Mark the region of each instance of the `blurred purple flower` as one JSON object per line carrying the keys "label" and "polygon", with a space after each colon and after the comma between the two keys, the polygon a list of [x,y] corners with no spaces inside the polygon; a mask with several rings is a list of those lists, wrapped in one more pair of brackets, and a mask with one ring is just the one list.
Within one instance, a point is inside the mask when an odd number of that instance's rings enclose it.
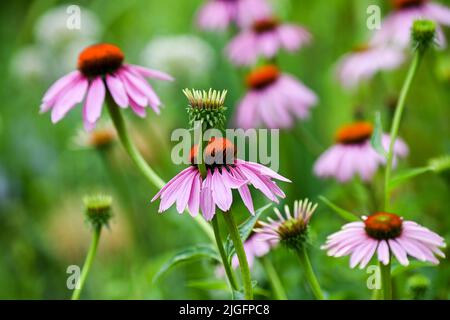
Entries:
{"label": "blurred purple flower", "polygon": [[[176,202],[177,212],[182,213],[187,207],[194,218],[201,209],[204,218],[208,221],[214,217],[217,207],[224,212],[229,211],[233,201],[232,189],[237,189],[244,203],[250,212],[254,214],[253,200],[248,187],[249,184],[260,190],[271,201],[278,203],[278,197],[286,197],[283,192],[272,179],[290,182],[290,181],[272,170],[257,163],[249,162],[234,158],[235,147],[228,139],[218,138],[210,141],[204,152],[211,157],[215,155],[223,155],[223,161],[207,164],[207,178],[202,179],[199,168],[195,164],[194,158],[198,150],[196,146],[192,148],[190,161],[192,165],[175,176],[153,197],[152,202],[159,198],[161,199],[159,212],[165,211]],[[233,159],[229,159],[231,154]]]}
{"label": "blurred purple flower", "polygon": [[327,251],[329,256],[339,257],[350,255],[350,267],[353,268],[359,264],[360,268],[364,268],[370,261],[372,257],[376,254],[378,260],[385,265],[389,265],[391,252],[403,266],[407,266],[409,262],[407,255],[411,256],[421,261],[427,261],[437,265],[439,262],[435,255],[445,258],[445,254],[439,249],[446,246],[443,238],[426,228],[412,221],[403,221],[403,218],[391,213],[379,212],[363,218],[364,221],[345,224],[340,231],[328,236],[326,244],[321,248]]}
{"label": "blurred purple flower", "polygon": [[255,69],[249,73],[246,79],[249,90],[242,100],[239,102],[235,121],[237,126],[244,129],[263,126],[269,128],[291,128],[294,124],[295,118],[305,119],[309,114],[309,109],[317,103],[317,97],[313,91],[308,88],[291,75],[280,73],[279,69],[273,65],[265,65]]}
{"label": "blurred purple flower", "polygon": [[[411,30],[414,20],[421,19],[427,19],[435,21],[439,25],[443,25],[450,26],[450,9],[442,5],[434,3],[431,3],[427,0],[392,0],[394,11],[386,17],[382,23],[381,29],[375,32],[375,33],[370,43],[376,46],[393,45],[401,48],[405,48],[410,44]],[[441,28],[438,26],[436,34],[438,44],[442,47],[446,47],[446,40]]]}
{"label": "blurred purple flower", "polygon": [[[366,122],[357,122],[338,129],[336,144],[332,146],[321,155],[314,165],[314,173],[320,177],[334,177],[340,182],[346,182],[352,179],[354,176],[359,175],[363,181],[367,181],[371,179],[379,165],[385,164],[385,159],[372,147],[370,139],[373,132],[373,128],[371,124]],[[405,157],[408,153],[408,147],[401,139],[397,139],[394,148],[394,157]],[[385,150],[389,149],[390,140],[389,135],[383,133],[382,140],[382,144]]]}
{"label": "blurred purple flower", "polygon": [[352,88],[357,86],[361,81],[370,79],[373,76],[378,72],[384,70],[391,70],[396,68],[401,65],[404,60],[404,56],[402,52],[397,49],[389,47],[377,47],[363,46],[355,49],[350,53],[344,55],[337,65],[337,76],[343,86],[347,88]]}
{"label": "blurred purple flower", "polygon": [[125,108],[129,106],[139,116],[144,117],[146,112],[145,108],[149,105],[155,112],[159,114],[160,99],[145,79],[145,77],[168,81],[174,79],[165,73],[135,65],[123,64],[124,56],[119,48],[110,44],[98,44],[89,47],[82,51],[78,60],[78,69],[61,78],[52,85],[45,94],[42,101],[41,112],[52,110],[51,117],[53,123],[60,121],[75,105],[83,101],[86,94],[86,98],[83,108],[83,119],[86,130],[92,130],[100,116],[106,93],[106,87],[113,99],[120,107]]}
{"label": "blurred purple flower", "polygon": [[231,23],[235,23],[242,27],[250,25],[254,20],[267,15],[270,15],[271,9],[265,0],[208,0],[208,2],[198,11],[197,22],[202,29],[212,31],[224,31]]}
{"label": "blurred purple flower", "polygon": [[291,24],[280,24],[277,19],[265,17],[254,22],[250,28],[243,29],[237,36],[232,39],[226,50],[229,57],[232,62],[237,65],[251,65],[255,63],[260,55],[269,59],[274,57],[280,49],[284,49],[290,52],[296,51],[311,41],[311,35],[307,30],[299,26]]}

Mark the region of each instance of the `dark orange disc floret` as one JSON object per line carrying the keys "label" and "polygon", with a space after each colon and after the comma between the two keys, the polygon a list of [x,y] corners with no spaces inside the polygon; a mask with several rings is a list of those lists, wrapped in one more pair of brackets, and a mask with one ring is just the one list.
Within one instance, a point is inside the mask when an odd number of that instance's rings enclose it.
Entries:
{"label": "dark orange disc floret", "polygon": [[379,240],[383,240],[392,239],[397,237],[401,235],[402,229],[402,221],[401,217],[391,213],[382,212],[378,212],[371,215],[364,221],[365,225],[365,230],[367,234],[371,237]]}
{"label": "dark orange disc floret", "polygon": [[[235,145],[229,140],[225,138],[212,138],[208,143],[206,147],[204,152],[205,156],[205,164],[208,166],[218,166],[222,165],[233,164],[235,159],[236,151]],[[198,151],[198,145],[194,145],[191,149],[189,157],[190,162],[194,165],[198,163],[197,161]]]}
{"label": "dark orange disc floret", "polygon": [[78,60],[78,68],[84,75],[89,77],[94,76],[104,75],[108,73],[112,73],[116,71],[120,68],[122,64],[124,59],[124,55],[121,50],[116,46],[111,44],[104,43],[98,44],[85,48],[80,54]]}
{"label": "dark orange disc floret", "polygon": [[352,124],[341,127],[337,132],[336,137],[336,142],[343,144],[359,144],[369,140],[373,132],[373,127],[371,123],[367,122],[360,122],[356,122]]}
{"label": "dark orange disc floret", "polygon": [[274,65],[263,65],[265,66],[258,67],[249,73],[246,78],[246,82],[247,86],[253,89],[262,89],[275,82],[278,78],[280,74],[278,67]]}
{"label": "dark orange disc floret", "polygon": [[257,33],[262,33],[274,30],[278,25],[279,23],[277,19],[275,18],[263,18],[265,19],[260,19],[255,21],[252,26],[253,30]]}
{"label": "dark orange disc floret", "polygon": [[429,0],[392,0],[392,3],[395,9],[403,9],[417,7],[422,5]]}

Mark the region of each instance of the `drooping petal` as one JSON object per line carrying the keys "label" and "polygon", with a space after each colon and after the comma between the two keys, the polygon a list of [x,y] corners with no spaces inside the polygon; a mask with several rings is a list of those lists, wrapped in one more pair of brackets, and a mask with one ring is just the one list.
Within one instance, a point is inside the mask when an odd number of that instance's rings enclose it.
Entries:
{"label": "drooping petal", "polygon": [[73,85],[70,89],[65,92],[64,96],[60,97],[58,95],[58,99],[55,104],[52,110],[51,118],[53,123],[60,121],[74,106],[82,101],[88,87],[88,80],[84,78],[79,78]]}
{"label": "drooping petal", "polygon": [[85,113],[87,122],[91,123],[95,123],[100,117],[103,104],[105,96],[105,88],[101,77],[96,77],[98,78],[94,79],[90,85],[87,95],[84,107],[86,111]]}
{"label": "drooping petal", "polygon": [[114,100],[120,107],[125,108],[128,106],[129,102],[127,93],[123,84],[119,77],[114,76],[110,74],[106,75],[106,81],[109,91],[111,95]]}

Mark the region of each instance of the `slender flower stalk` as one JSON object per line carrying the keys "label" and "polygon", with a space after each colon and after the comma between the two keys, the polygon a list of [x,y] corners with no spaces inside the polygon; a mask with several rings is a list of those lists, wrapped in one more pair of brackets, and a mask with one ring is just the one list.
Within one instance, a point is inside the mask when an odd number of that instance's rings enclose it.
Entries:
{"label": "slender flower stalk", "polygon": [[230,236],[233,242],[237,257],[238,257],[242,278],[244,290],[244,296],[246,300],[253,300],[253,288],[252,284],[250,271],[245,251],[243,245],[242,240],[240,236],[238,228],[234,219],[233,214],[231,210],[227,211],[229,212],[224,212],[223,216],[227,225],[229,230]]}
{"label": "slender flower stalk", "polygon": [[305,276],[315,297],[319,300],[323,300],[325,299],[318,281],[316,277],[308,256],[306,249],[303,245],[302,247],[295,249],[295,253],[296,253],[303,268]]}
{"label": "slender flower stalk", "polygon": [[[165,184],[165,183],[144,159],[131,139],[126,129],[125,121],[117,104],[112,99],[108,98],[107,101],[108,110],[121,142],[127,153],[143,175],[151,184],[158,188],[162,188]],[[200,227],[213,242],[215,241],[213,231],[207,222],[200,217],[194,219]]]}
{"label": "slender flower stalk", "polygon": [[71,300],[79,300],[81,292],[83,288],[92,265],[96,254],[101,233],[102,226],[97,226],[94,230],[92,239],[82,270],[81,274],[71,298]]}
{"label": "slender flower stalk", "polygon": [[238,290],[238,286],[232,269],[229,263],[229,262],[228,258],[225,252],[222,240],[220,233],[220,230],[217,216],[215,216],[211,221],[213,228],[217,246],[218,249],[221,257],[223,266],[230,286],[232,290]]}
{"label": "slender flower stalk", "polygon": [[[389,262],[388,264],[384,265],[384,264],[380,262],[379,264],[381,277],[382,288],[383,296],[382,294],[383,300],[392,300],[392,289],[391,268],[391,263]],[[381,294],[379,297],[381,298]]]}
{"label": "slender flower stalk", "polygon": [[109,221],[112,216],[111,210],[112,198],[108,196],[100,195],[85,197],[84,201],[86,209],[85,214],[87,220],[93,229],[93,236],[82,270],[80,277],[77,281],[76,287],[72,295],[72,300],[77,300],[79,299],[88,275],[96,255],[102,228],[104,226],[108,226]]}
{"label": "slender flower stalk", "polygon": [[284,288],[279,277],[277,272],[272,263],[268,257],[262,257],[262,261],[265,271],[270,283],[273,290],[274,295],[277,300],[287,300],[287,296]]}
{"label": "slender flower stalk", "polygon": [[384,181],[385,203],[384,202],[385,211],[389,210],[390,202],[390,194],[389,185],[393,163],[394,153],[394,146],[396,141],[405,104],[411,85],[423,57],[427,49],[432,45],[435,38],[436,26],[432,21],[426,20],[416,20],[413,25],[411,34],[415,50],[415,54],[402,88],[400,94],[395,111],[394,118],[391,127],[390,135],[391,139],[388,152]]}
{"label": "slender flower stalk", "polygon": [[385,172],[384,186],[385,196],[385,205],[384,203],[385,210],[389,210],[390,195],[389,194],[389,183],[391,176],[394,154],[394,145],[397,138],[402,115],[405,105],[406,98],[409,92],[412,82],[417,71],[422,58],[423,54],[417,51],[414,56],[413,62],[410,67],[406,78],[401,91],[395,111],[394,117],[391,128],[390,133],[391,140],[390,141]]}

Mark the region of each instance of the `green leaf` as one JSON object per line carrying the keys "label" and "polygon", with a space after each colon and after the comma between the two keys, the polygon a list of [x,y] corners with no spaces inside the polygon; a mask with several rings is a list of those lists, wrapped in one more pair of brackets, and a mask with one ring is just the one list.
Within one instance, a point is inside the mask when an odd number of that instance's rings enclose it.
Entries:
{"label": "green leaf", "polygon": [[380,112],[376,112],[375,117],[375,125],[373,133],[371,137],[371,143],[372,147],[376,150],[376,152],[383,156],[385,158],[387,158],[388,153],[387,152],[384,148],[382,144],[382,139],[383,129],[381,120],[381,116]]}
{"label": "green leaf", "polygon": [[[272,206],[272,202],[260,208],[256,211],[254,216],[252,216],[246,220],[240,225],[238,227],[240,236],[242,240],[242,242],[245,242],[251,233],[257,221],[260,217],[263,212]],[[224,248],[227,255],[228,259],[232,259],[231,258],[235,252],[233,243],[230,236],[228,236],[225,245],[224,243]]]}
{"label": "green leaf", "polygon": [[348,221],[353,222],[357,221],[361,221],[359,217],[352,213],[346,210],[339,207],[323,196],[319,196],[319,199],[326,205],[331,209],[336,212],[339,216]]}
{"label": "green leaf", "polygon": [[202,259],[209,259],[216,260],[221,263],[221,260],[217,253],[216,249],[210,245],[197,245],[195,246],[189,247],[182,250],[177,253],[170,259],[165,263],[153,278],[153,282],[156,282],[161,276],[167,272],[172,268],[180,264],[194,261]]}
{"label": "green leaf", "polygon": [[417,168],[407,169],[402,171],[395,175],[389,182],[389,189],[393,189],[393,188],[410,179],[424,173],[431,171],[432,170],[428,167],[419,167],[421,168]]}
{"label": "green leaf", "polygon": [[187,284],[188,287],[204,290],[228,291],[229,289],[228,285],[224,280],[210,279],[203,279],[201,280],[196,280],[188,281]]}
{"label": "green leaf", "polygon": [[411,260],[408,266],[404,266],[399,264],[392,267],[392,271],[391,272],[392,277],[395,277],[405,273],[406,272],[414,270],[418,268],[425,267],[430,267],[434,265],[432,263],[415,260]]}

